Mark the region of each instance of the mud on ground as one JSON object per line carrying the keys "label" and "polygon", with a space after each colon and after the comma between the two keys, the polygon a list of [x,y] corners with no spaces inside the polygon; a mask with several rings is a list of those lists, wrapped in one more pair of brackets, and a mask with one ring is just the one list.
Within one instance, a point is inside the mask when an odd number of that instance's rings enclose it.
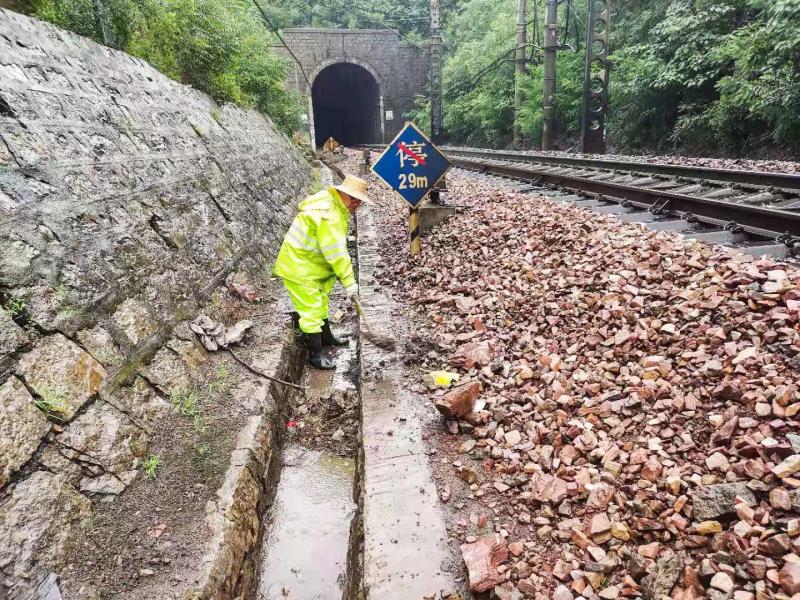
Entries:
{"label": "mud on ground", "polygon": [[[129,487],[111,503],[100,497],[94,498],[92,515],[84,522],[81,537],[61,577],[61,590],[66,599],[95,600],[107,599],[144,600],[182,598],[184,590],[197,582],[200,564],[210,533],[206,520],[206,504],[216,500],[216,493],[223,481],[239,431],[248,416],[259,413],[261,408],[254,399],[253,386],[261,385],[263,380],[244,369],[226,352],[208,353],[197,344],[194,353],[198,364],[191,374],[191,387],[181,394],[158,389],[171,408],[157,424],[148,453],[150,461]],[[258,347],[259,333],[285,327],[289,316],[280,308],[281,288],[278,281],[252,281],[262,302],[249,303],[224,290],[217,294],[208,310],[209,315],[229,326],[242,318],[251,318],[256,324],[237,349],[237,354],[245,359],[267,349]],[[194,340],[194,334],[182,326],[176,334],[186,340]]]}

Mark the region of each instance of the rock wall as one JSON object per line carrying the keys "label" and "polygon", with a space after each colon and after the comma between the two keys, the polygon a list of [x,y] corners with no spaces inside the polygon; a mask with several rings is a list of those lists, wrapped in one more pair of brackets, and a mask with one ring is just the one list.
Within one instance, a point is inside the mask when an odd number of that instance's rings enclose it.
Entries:
{"label": "rock wall", "polygon": [[0,306],[0,446],[0,593],[42,561],[56,563],[70,542],[70,526],[87,515],[91,498],[113,499],[137,476],[152,426],[167,405],[164,392],[181,383],[186,363],[191,363],[192,343],[169,338],[176,324],[194,315],[213,289],[243,263],[269,268],[292,216],[296,202],[309,183],[311,169],[295,147],[261,113],[216,104],[208,96],[166,78],[142,61],[44,23],[0,9]]}

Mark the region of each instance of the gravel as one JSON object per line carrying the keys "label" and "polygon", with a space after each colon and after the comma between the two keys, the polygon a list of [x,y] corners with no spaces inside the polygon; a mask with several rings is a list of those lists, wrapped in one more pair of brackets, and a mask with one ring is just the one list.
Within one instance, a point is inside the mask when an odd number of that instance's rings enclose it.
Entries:
{"label": "gravel", "polygon": [[[475,413],[444,423],[437,435],[455,476],[439,496],[448,498],[448,509],[469,512],[449,532],[459,543],[472,544],[488,533],[520,546],[496,570],[501,576],[493,589],[500,598],[600,597],[745,598],[788,598],[795,592],[800,551],[800,527],[794,491],[800,488],[796,472],[800,459],[788,435],[797,430],[800,407],[800,269],[707,245],[511,191],[479,178],[450,174],[446,201],[471,207],[423,239],[423,254],[411,261],[406,253],[406,208],[373,178],[371,190],[385,218],[384,273],[380,283],[414,309],[421,338],[428,341],[429,352],[416,356],[421,374],[435,368],[459,372],[461,385],[477,381],[482,389]],[[432,404],[447,391],[430,392]]]}

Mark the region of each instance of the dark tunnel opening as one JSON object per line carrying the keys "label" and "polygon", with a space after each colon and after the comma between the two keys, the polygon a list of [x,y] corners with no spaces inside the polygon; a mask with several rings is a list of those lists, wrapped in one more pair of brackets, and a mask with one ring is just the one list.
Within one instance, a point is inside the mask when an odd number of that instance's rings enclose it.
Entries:
{"label": "dark tunnel opening", "polygon": [[312,94],[316,146],[321,147],[328,138],[332,137],[341,144],[351,146],[357,144],[380,143],[380,97],[378,85],[374,77],[365,69],[357,65],[348,63],[339,63],[327,67],[320,72],[313,83]]}

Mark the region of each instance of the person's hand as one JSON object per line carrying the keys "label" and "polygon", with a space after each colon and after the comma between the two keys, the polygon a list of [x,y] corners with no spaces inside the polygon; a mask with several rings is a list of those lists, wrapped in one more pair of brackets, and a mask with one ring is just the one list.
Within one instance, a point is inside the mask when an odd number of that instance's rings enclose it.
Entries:
{"label": "person's hand", "polygon": [[358,284],[356,283],[349,286],[345,287],[345,293],[348,300],[352,300],[356,296],[358,295],[359,291]]}

